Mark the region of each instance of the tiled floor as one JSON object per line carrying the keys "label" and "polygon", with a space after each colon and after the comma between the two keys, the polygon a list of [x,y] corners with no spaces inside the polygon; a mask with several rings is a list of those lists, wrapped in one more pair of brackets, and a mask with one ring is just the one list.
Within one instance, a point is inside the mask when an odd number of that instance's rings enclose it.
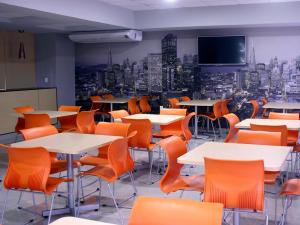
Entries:
{"label": "tiled floor", "polygon": [[[11,225],[24,224],[24,222],[34,218],[34,221],[30,224],[38,224],[36,225],[46,224],[46,220],[37,215],[33,215],[17,209],[17,203],[19,195],[17,192],[11,192],[9,198],[7,208],[5,215],[4,225]],[[151,185],[147,184],[148,176],[148,169],[142,169],[134,174],[137,188],[138,188],[138,195],[155,196],[165,197],[159,188],[159,181]],[[119,224],[118,216],[114,207],[108,206],[102,206],[99,212],[95,211],[84,212],[79,216],[93,220],[101,221]],[[132,189],[129,178],[119,180],[115,187],[117,199],[121,201],[132,193]],[[21,204],[24,208],[34,210],[40,213],[45,208],[44,203],[44,196],[36,196],[37,207],[35,209],[32,205],[32,195],[29,193],[24,193]],[[300,201],[295,199],[292,206],[289,211],[288,220],[288,225],[300,225],[300,216],[299,210],[300,208]],[[264,224],[264,216],[261,214],[247,214],[241,216],[241,225],[257,225]],[[121,212],[124,218],[125,223],[127,223],[134,200],[132,199],[121,205]],[[102,185],[102,194],[101,201],[103,205],[112,205],[112,199],[111,199],[106,185]],[[274,224],[274,197],[270,195],[267,195],[268,205],[269,205],[270,225]],[[0,152],[0,177],[4,176],[7,163],[7,158],[4,152]],[[15,135],[6,135],[0,137],[0,143],[10,143],[14,141]],[[185,192],[182,198],[186,198],[199,200],[201,196],[197,193],[189,192]],[[61,197],[57,197],[55,201],[55,207],[63,207],[65,204],[65,199]],[[96,202],[98,199],[98,193],[95,193],[88,197],[85,202]],[[142,160],[147,161],[147,154],[142,152],[138,152],[137,157],[140,162]],[[1,213],[3,208],[5,191],[2,189],[0,193],[0,201]],[[204,142],[198,138],[197,140],[192,140],[191,146],[196,146]],[[85,189],[85,193],[93,191],[97,188],[97,183],[95,185]],[[191,169],[192,173],[201,173],[202,169],[203,168],[197,167]],[[278,201],[278,216],[282,210],[281,198]],[[167,197],[179,197],[179,193],[173,193]],[[232,223],[230,214],[228,217],[229,224],[233,224]],[[86,184],[93,178],[88,178],[88,180],[83,180]],[[60,217],[57,216],[53,216],[52,221]],[[154,175],[153,178],[158,179],[159,175]],[[59,189],[61,190],[66,190],[65,186]]]}

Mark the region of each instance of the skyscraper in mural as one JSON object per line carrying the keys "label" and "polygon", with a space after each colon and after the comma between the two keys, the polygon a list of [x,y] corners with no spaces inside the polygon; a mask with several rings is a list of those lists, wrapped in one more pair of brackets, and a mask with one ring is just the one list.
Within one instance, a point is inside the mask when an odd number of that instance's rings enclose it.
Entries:
{"label": "skyscraper in mural", "polygon": [[149,83],[149,92],[162,92],[162,55],[160,54],[149,54],[148,57]]}
{"label": "skyscraper in mural", "polygon": [[177,87],[175,85],[176,73],[177,51],[177,38],[174,34],[169,34],[163,38],[162,41],[162,81],[163,91],[173,90]]}

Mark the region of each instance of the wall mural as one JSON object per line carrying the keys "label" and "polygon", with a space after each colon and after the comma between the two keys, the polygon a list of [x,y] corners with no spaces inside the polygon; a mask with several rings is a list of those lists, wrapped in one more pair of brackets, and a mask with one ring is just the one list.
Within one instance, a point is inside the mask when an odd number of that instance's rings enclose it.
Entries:
{"label": "wall mural", "polygon": [[215,72],[213,67],[205,70],[198,65],[197,55],[184,55],[182,59],[177,57],[177,38],[174,34],[169,34],[161,40],[162,50],[162,54],[149,54],[138,62],[131,62],[126,58],[122,64],[112,64],[112,58],[111,51],[108,52],[108,63],[92,66],[76,66],[76,98],[77,104],[83,105],[87,105],[91,95],[101,95],[107,93],[112,93],[116,96],[134,96],[148,95],[152,96],[152,103],[154,110],[158,110],[161,104],[167,106],[167,97],[179,97],[184,95],[188,95],[193,98],[232,98],[230,105],[230,109],[242,118],[250,117],[252,109],[248,102],[251,99],[260,99],[265,96],[270,101],[281,101],[300,102],[300,56],[289,61],[280,59],[276,57],[271,58],[269,64],[260,63],[256,63],[254,47],[251,51],[248,65],[243,67],[236,67],[233,72],[227,73]]}

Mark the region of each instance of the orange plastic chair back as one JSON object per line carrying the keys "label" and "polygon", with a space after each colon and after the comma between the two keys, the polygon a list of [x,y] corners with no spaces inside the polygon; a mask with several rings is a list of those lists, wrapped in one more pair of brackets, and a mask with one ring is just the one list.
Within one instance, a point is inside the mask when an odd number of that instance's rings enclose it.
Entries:
{"label": "orange plastic chair back", "polygon": [[160,187],[161,191],[167,193],[171,192],[173,188],[174,182],[180,174],[181,169],[185,165],[177,163],[177,158],[181,156],[187,152],[187,148],[185,142],[179,137],[175,136],[171,136],[171,137],[164,139],[163,139],[157,143],[163,149],[166,154],[168,161],[168,166],[166,171],[160,181]]}
{"label": "orange plastic chair back", "polygon": [[111,168],[113,169],[115,177],[119,177],[125,173],[133,170],[134,166],[134,163],[130,155],[128,148],[128,142],[126,138],[122,138],[114,141],[109,145],[108,152],[108,160]]}
{"label": "orange plastic chair back", "polygon": [[190,97],[186,96],[183,96],[182,95],[181,100],[186,102],[187,101],[191,101]]}
{"label": "orange plastic chair back", "polygon": [[191,113],[190,113],[182,120],[181,125],[182,132],[186,142],[187,141],[188,141],[192,139],[192,132],[191,132],[189,127],[189,123],[192,118],[193,117],[197,115],[193,112]]}
{"label": "orange plastic chair back", "polygon": [[205,158],[205,177],[204,200],[206,202],[224,203],[224,208],[232,208],[257,210],[262,211],[264,208],[264,165],[263,160],[253,161],[243,161],[221,160]]}
{"label": "orange plastic chair back", "polygon": [[130,125],[131,124],[121,123],[115,123],[103,122],[99,122],[96,127],[95,130],[95,134],[103,135],[107,135],[118,136],[127,137]]}
{"label": "orange plastic chair back", "polygon": [[250,124],[250,129],[254,131],[261,131],[276,132],[280,132],[281,134],[281,145],[283,146],[287,146],[287,132],[288,134],[287,126],[285,125],[273,125],[275,126],[266,125]]}
{"label": "orange plastic chair back", "polygon": [[222,110],[221,106],[222,102],[220,101],[216,101],[218,102],[214,103],[213,108],[213,112],[215,116],[215,118],[218,118],[222,117]]}
{"label": "orange plastic chair back", "polygon": [[39,191],[46,192],[46,185],[50,172],[50,168],[51,164],[50,159],[49,152],[45,149],[41,147],[34,148],[8,148],[8,156],[9,160],[8,167],[4,182],[4,187],[7,189],[29,189],[35,191]]}
{"label": "orange plastic chair back", "polygon": [[[26,129],[20,130],[20,131],[23,136],[24,140],[29,140],[42,137],[51,135],[59,133],[55,126],[51,125],[46,125],[48,126],[37,127]],[[49,153],[51,157],[51,162],[58,160],[57,159],[57,153],[51,152]]]}
{"label": "orange plastic chair back", "polygon": [[168,108],[162,108],[164,109],[160,109],[160,115],[180,115],[185,116],[187,112],[187,109],[178,109],[170,108],[172,109]]}
{"label": "orange plastic chair back", "polygon": [[147,96],[142,96],[139,103],[140,105],[140,106],[142,113],[150,113],[151,111],[151,107],[149,103],[149,97]]}
{"label": "orange plastic chair back", "polygon": [[[299,120],[299,113],[282,113],[270,112],[269,115],[269,119],[276,119],[293,120]],[[294,146],[297,142],[298,140],[298,131],[290,130],[288,130],[288,145]]]}
{"label": "orange plastic chair back", "polygon": [[16,113],[27,113],[35,111],[33,110],[35,109],[31,106],[21,106],[19,107],[15,107],[14,109]]}
{"label": "orange plastic chair back", "polygon": [[270,112],[269,117],[269,119],[277,119],[292,120],[299,120],[299,113],[282,113]]}
{"label": "orange plastic chair back", "polygon": [[89,134],[93,134],[95,131],[95,127],[96,127],[94,118],[95,112],[94,110],[90,111],[81,111],[77,116],[76,122],[78,130],[82,133]]}
{"label": "orange plastic chair back", "polygon": [[128,102],[128,106],[129,112],[132,116],[132,114],[136,114],[140,113],[140,110],[137,104],[137,100],[136,97],[131,97],[129,101]]}
{"label": "orange plastic chair back", "polygon": [[[165,109],[160,109],[160,115],[178,115],[185,116],[187,112],[187,109],[181,109],[167,108],[163,108]],[[160,128],[161,131],[178,131],[178,132],[182,131],[182,121],[177,121],[167,125],[161,125]]]}
{"label": "orange plastic chair back", "polygon": [[125,110],[115,110],[110,112],[109,112],[111,116],[115,119],[118,119],[124,117],[129,116],[129,113]]}
{"label": "orange plastic chair back", "polygon": [[[262,112],[262,118],[265,118],[263,119],[268,118],[267,112],[268,114],[269,109],[265,108],[264,108]],[[262,104],[265,105],[269,102],[267,100],[264,96],[264,98],[262,98]]]}
{"label": "orange plastic chair back", "polygon": [[129,140],[129,145],[130,147],[145,148],[149,149],[148,148],[151,142],[152,136],[152,125],[149,119],[133,119],[121,118],[122,122],[125,123],[130,124],[129,133],[134,132],[132,131],[137,131],[137,133],[134,137]]}
{"label": "orange plastic chair back", "polygon": [[[77,115],[72,115],[70,116],[58,117],[58,120],[60,124],[60,127],[65,130],[72,129],[72,128],[76,128],[76,121]],[[81,106],[67,106],[63,105],[59,107],[58,111],[67,112],[75,112],[79,113]]]}
{"label": "orange plastic chair back", "polygon": [[244,130],[240,130],[237,135],[237,138],[236,143],[251,144],[264,145],[268,145],[281,146],[282,144],[282,136],[281,132],[274,132],[260,131]]}
{"label": "orange plastic chair back", "polygon": [[177,98],[168,98],[168,102],[169,102],[171,108],[180,108],[180,106],[176,104],[180,102],[179,101]]}
{"label": "orange plastic chair back", "polygon": [[235,142],[236,134],[238,133],[239,129],[235,127],[236,124],[240,122],[240,120],[235,114],[231,113],[227,114],[222,116],[227,120],[227,121],[229,125],[229,131],[224,141],[224,142],[228,143],[232,143]]}
{"label": "orange plastic chair back", "polygon": [[101,96],[105,99],[112,99],[115,97],[111,94],[105,94]]}
{"label": "orange plastic chair back", "polygon": [[221,108],[222,114],[223,116],[229,114],[228,103],[231,101],[228,99],[223,99],[225,100],[221,100]]}
{"label": "orange plastic chair back", "polygon": [[44,126],[51,125],[51,120],[48,114],[24,114],[25,124],[25,129],[31,128]]}
{"label": "orange plastic chair back", "polygon": [[223,208],[222,204],[210,203],[206,203],[198,201],[186,199],[172,199],[168,198],[148,197],[138,197],[133,206],[129,220],[128,225],[172,225],[222,225]]}
{"label": "orange plastic chair back", "polygon": [[[18,113],[26,113],[34,111],[34,108],[31,106],[22,106],[14,108],[15,112]],[[25,119],[22,117],[18,117],[17,122],[15,128],[15,132],[19,132],[20,130],[25,128]]]}
{"label": "orange plastic chair back", "polygon": [[99,96],[90,96],[90,99],[92,103],[90,111],[91,110],[100,110],[102,106],[102,103],[94,102],[97,101],[101,100],[103,99]]}
{"label": "orange plastic chair back", "polygon": [[257,101],[255,100],[250,100],[250,104],[251,103],[253,108],[252,115],[251,114],[250,118],[256,118],[257,115],[259,110],[259,105]]}

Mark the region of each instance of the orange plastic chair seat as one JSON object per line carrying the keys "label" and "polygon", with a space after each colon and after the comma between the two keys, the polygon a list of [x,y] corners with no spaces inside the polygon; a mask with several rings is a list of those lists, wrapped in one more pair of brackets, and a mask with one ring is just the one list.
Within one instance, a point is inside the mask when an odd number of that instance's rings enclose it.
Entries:
{"label": "orange plastic chair seat", "polygon": [[64,182],[68,182],[71,181],[71,180],[63,178],[48,177],[47,183],[46,186],[46,191],[45,193],[49,195],[55,191],[57,189],[58,185],[59,185]]}
{"label": "orange plastic chair seat", "polygon": [[106,165],[108,164],[108,160],[104,158],[98,157],[100,156],[94,156],[88,155],[86,156],[85,156],[80,159],[80,163],[83,165],[91,165],[95,166],[102,165]]}
{"label": "orange plastic chair seat", "polygon": [[293,152],[300,152],[300,145],[298,144],[296,144],[293,149]]}
{"label": "orange plastic chair seat", "polygon": [[279,194],[284,195],[300,195],[300,179],[291,179],[287,181],[286,181],[282,188],[281,193]]}
{"label": "orange plastic chair seat", "polygon": [[86,176],[95,176],[100,178],[106,181],[107,182],[111,183],[117,180],[118,177],[116,175],[114,171],[110,166],[111,165],[101,166],[98,165],[98,166],[91,169],[82,173],[81,174],[81,175]]}
{"label": "orange plastic chair seat", "polygon": [[276,183],[276,179],[280,176],[280,172],[278,172],[274,171],[276,172],[271,171],[273,172],[269,171],[265,171],[264,174],[264,183],[267,184],[274,184]]}
{"label": "orange plastic chair seat", "polygon": [[185,190],[203,192],[204,190],[204,175],[193,175],[195,176],[190,176],[186,177],[182,176],[178,177],[176,181],[173,182],[175,183],[170,183],[170,185],[165,185],[162,189],[165,193],[175,192],[179,190]]}
{"label": "orange plastic chair seat", "polygon": [[[67,170],[67,160],[57,160],[53,162],[51,162],[51,167],[50,174],[53,174],[65,171]],[[81,165],[80,164],[78,161],[74,161],[73,163],[73,167],[76,168],[77,168]]]}

